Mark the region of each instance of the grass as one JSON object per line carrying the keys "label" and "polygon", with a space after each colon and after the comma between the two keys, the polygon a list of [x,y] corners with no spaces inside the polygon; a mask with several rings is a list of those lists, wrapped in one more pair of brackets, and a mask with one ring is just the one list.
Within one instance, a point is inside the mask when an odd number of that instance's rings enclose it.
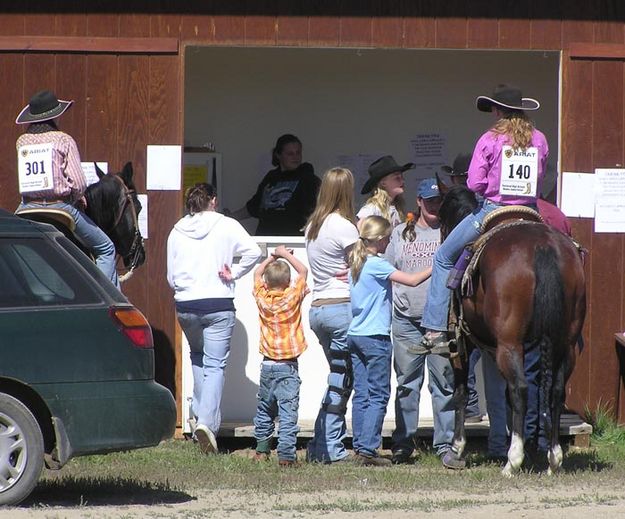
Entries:
{"label": "grass", "polygon": [[[151,517],[211,517],[238,512],[248,515],[260,509],[272,511],[278,515],[288,512],[302,515],[340,512],[419,511],[423,512],[474,509],[495,503],[539,510],[548,508],[625,503],[625,489],[620,495],[613,489],[620,489],[625,475],[625,433],[600,414],[592,449],[572,449],[566,454],[562,472],[551,478],[543,472],[527,469],[513,479],[501,477],[501,465],[488,460],[479,441],[470,440],[467,458],[469,469],[462,471],[445,470],[436,456],[427,450],[419,450],[414,464],[379,468],[370,468],[347,464],[326,465],[302,463],[295,469],[279,469],[275,457],[265,464],[252,461],[252,450],[241,444],[222,442],[231,453],[205,457],[191,441],[170,440],[155,448],[74,459],[60,471],[45,471],[40,484],[25,505],[32,510],[45,507],[84,507],[150,505],[170,507],[161,515],[154,512]],[[210,503],[200,510],[189,508],[177,515],[176,506],[184,506],[210,495]],[[572,494],[565,492],[570,488],[578,490]],[[534,496],[528,503],[523,496]]]}

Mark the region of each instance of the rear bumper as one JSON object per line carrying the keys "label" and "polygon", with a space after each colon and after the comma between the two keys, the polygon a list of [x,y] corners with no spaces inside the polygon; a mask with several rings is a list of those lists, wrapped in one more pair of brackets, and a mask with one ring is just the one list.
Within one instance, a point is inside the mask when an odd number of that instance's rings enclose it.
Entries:
{"label": "rear bumper", "polygon": [[175,432],[176,414],[175,402],[169,390],[151,380],[86,383],[55,384],[33,387],[44,399],[48,406],[52,416],[56,437],[56,452],[54,457],[62,465],[72,457],[153,446],[165,439],[171,438]]}

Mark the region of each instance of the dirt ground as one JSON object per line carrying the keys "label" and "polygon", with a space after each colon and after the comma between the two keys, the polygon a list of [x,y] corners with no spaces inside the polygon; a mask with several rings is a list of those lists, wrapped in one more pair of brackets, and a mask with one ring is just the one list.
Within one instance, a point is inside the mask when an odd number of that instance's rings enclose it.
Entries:
{"label": "dirt ground", "polygon": [[614,481],[590,485],[581,481],[573,487],[552,486],[544,490],[521,490],[512,481],[510,489],[486,494],[466,494],[447,489],[419,494],[377,494],[366,490],[366,479],[357,482],[357,488],[348,491],[299,494],[283,493],[270,496],[257,493],[204,489],[187,493],[158,504],[134,504],[130,496],[126,504],[116,496],[113,503],[107,503],[107,496],[103,495],[95,502],[69,507],[59,503],[29,505],[0,511],[0,517],[21,518],[71,519],[86,518],[223,518],[227,519],[291,517],[304,518],[359,518],[374,517],[382,519],[399,519],[419,517],[437,519],[536,518],[557,519],[620,518],[625,517],[625,488],[614,488]]}
{"label": "dirt ground", "polygon": [[[309,494],[305,496],[282,495],[277,499],[269,499],[265,496],[220,491],[216,492],[207,491],[195,494],[187,502],[153,505],[88,505],[69,508],[61,506],[25,508],[16,508],[0,512],[0,517],[23,518],[139,518],[143,517],[158,518],[193,518],[216,517],[232,519],[248,518],[303,517],[364,518],[398,519],[420,517],[448,519],[455,518],[547,518],[586,519],[594,517],[609,518],[622,518],[625,514],[625,493],[622,489],[606,490],[596,490],[580,484],[580,488],[568,488],[555,492],[551,489],[547,492],[517,492],[506,495],[470,495],[454,493],[446,490],[438,495],[430,492],[426,495],[384,495],[386,501],[396,500],[404,506],[413,503],[412,509],[377,509],[354,511],[297,509],[299,504],[318,500],[319,503],[358,499],[355,493],[337,493]],[[456,505],[450,507],[450,500],[456,500]],[[365,501],[372,498],[364,495]]]}

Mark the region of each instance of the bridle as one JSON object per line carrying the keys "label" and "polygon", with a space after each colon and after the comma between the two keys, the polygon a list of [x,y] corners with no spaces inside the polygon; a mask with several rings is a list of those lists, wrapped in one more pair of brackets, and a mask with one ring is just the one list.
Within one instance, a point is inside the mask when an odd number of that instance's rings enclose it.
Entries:
{"label": "bridle", "polygon": [[127,272],[119,277],[120,283],[126,281],[134,274],[134,270],[138,267],[140,251],[143,248],[144,242],[139,229],[137,212],[134,203],[135,190],[129,188],[116,174],[112,177],[122,185],[122,194],[123,198],[119,213],[116,216],[112,225],[106,232],[110,234],[116,229],[121,222],[124,215],[129,206],[134,228],[133,240],[127,255],[123,257],[130,257],[131,259]]}

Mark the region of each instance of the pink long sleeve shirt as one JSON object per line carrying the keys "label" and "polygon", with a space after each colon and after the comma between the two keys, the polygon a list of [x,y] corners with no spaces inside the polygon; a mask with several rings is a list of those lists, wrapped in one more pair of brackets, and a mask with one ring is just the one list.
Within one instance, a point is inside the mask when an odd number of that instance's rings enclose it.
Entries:
{"label": "pink long sleeve shirt", "polygon": [[509,137],[489,131],[482,135],[475,147],[468,172],[467,186],[474,192],[495,203],[506,205],[522,205],[535,204],[537,198],[540,194],[549,150],[546,138],[543,133],[534,128],[530,146],[537,148],[538,156],[538,177],[536,197],[518,197],[500,194],[499,189],[501,178],[502,150],[504,145],[511,145]]}

